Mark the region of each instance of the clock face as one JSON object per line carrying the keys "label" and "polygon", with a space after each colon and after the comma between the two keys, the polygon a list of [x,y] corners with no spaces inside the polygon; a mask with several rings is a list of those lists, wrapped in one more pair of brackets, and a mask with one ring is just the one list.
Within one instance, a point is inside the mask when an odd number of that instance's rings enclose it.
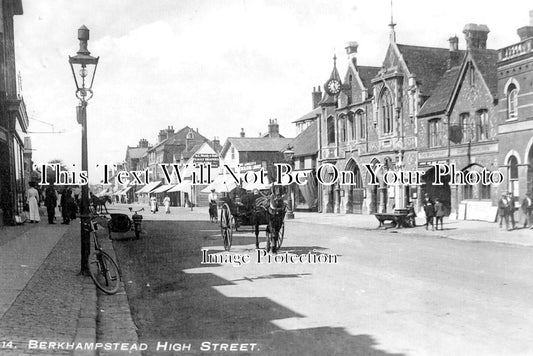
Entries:
{"label": "clock face", "polygon": [[334,79],[330,79],[327,83],[326,88],[329,93],[334,95],[339,93],[341,88],[340,82],[339,81]]}

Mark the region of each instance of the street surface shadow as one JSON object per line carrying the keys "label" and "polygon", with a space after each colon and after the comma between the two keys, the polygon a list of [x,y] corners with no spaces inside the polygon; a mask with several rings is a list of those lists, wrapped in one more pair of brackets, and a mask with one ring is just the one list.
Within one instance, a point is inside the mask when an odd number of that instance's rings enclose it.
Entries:
{"label": "street surface shadow", "polygon": [[[200,354],[201,342],[221,343],[255,343],[258,347],[249,354],[280,355],[392,355],[377,348],[377,343],[371,335],[350,335],[345,329],[336,327],[319,327],[291,330],[285,330],[275,325],[274,321],[291,318],[295,320],[308,317],[297,313],[265,297],[230,297],[222,294],[223,287],[237,284],[211,273],[187,273],[183,271],[201,267],[201,249],[219,246],[222,241],[204,239],[206,227],[210,222],[194,221],[150,221],[143,224],[147,233],[142,239],[129,241],[114,241],[113,243],[122,272],[133,320],[138,329],[139,342],[148,343],[148,349],[143,355],[159,355],[171,353],[156,349],[157,342],[192,344],[187,354]],[[256,279],[299,278],[305,274],[281,274],[277,273],[253,278]],[[315,246],[294,249],[290,251],[310,251],[324,248]]]}

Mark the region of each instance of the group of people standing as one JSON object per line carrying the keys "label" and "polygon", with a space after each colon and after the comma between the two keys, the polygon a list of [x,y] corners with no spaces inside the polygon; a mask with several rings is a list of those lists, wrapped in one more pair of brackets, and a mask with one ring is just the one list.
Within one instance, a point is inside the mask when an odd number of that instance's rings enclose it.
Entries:
{"label": "group of people standing", "polygon": [[[423,207],[426,218],[425,226],[427,231],[430,224],[433,231],[434,229],[439,230],[439,223],[440,221],[441,230],[443,230],[443,219],[446,214],[446,210],[441,200],[437,198],[435,200],[431,199],[427,193],[424,195]],[[435,219],[435,224],[433,223]]]}
{"label": "group of people standing", "polygon": [[[55,210],[58,205],[58,194],[54,185],[52,183],[46,187],[42,196],[37,189],[35,183],[30,183],[30,186],[26,193],[27,200],[24,211],[25,209],[28,214],[28,219],[30,223],[38,223],[40,219],[39,207],[42,200],[47,210],[48,224],[55,224]],[[62,224],[69,224],[71,220],[76,218],[77,208],[76,198],[71,188],[67,187],[60,192],[59,206],[63,220]]]}
{"label": "group of people standing", "polygon": [[[503,222],[505,220],[506,229],[511,230],[516,228],[516,223],[514,215],[515,210],[515,206],[513,197],[511,193],[504,193],[498,202],[498,207],[499,227],[502,228]],[[530,229],[533,229],[531,218],[533,210],[533,201],[530,193],[526,193],[526,195],[521,204],[521,209],[524,215],[524,219],[523,228],[527,228],[529,226]]]}

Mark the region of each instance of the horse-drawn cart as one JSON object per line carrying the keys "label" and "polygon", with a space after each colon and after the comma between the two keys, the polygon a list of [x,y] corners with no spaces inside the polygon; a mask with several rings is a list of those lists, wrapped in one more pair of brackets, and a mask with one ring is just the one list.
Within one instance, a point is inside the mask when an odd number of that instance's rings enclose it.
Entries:
{"label": "horse-drawn cart", "polygon": [[265,225],[266,238],[267,242],[267,251],[275,252],[281,248],[284,236],[284,219],[286,208],[282,198],[274,195],[269,197],[257,194],[242,192],[237,198],[225,197],[221,199],[220,220],[221,233],[225,249],[229,251],[232,243],[233,231],[237,231],[242,226],[252,226],[256,237],[256,248],[259,248],[259,237],[260,225]]}

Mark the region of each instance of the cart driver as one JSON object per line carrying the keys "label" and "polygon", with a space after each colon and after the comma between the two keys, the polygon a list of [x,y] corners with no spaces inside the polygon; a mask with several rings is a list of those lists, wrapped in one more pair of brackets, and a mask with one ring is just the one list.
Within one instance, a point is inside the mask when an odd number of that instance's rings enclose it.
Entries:
{"label": "cart driver", "polygon": [[208,199],[210,204],[216,204],[217,200],[217,195],[214,188],[212,188],[210,194],[209,192]]}

